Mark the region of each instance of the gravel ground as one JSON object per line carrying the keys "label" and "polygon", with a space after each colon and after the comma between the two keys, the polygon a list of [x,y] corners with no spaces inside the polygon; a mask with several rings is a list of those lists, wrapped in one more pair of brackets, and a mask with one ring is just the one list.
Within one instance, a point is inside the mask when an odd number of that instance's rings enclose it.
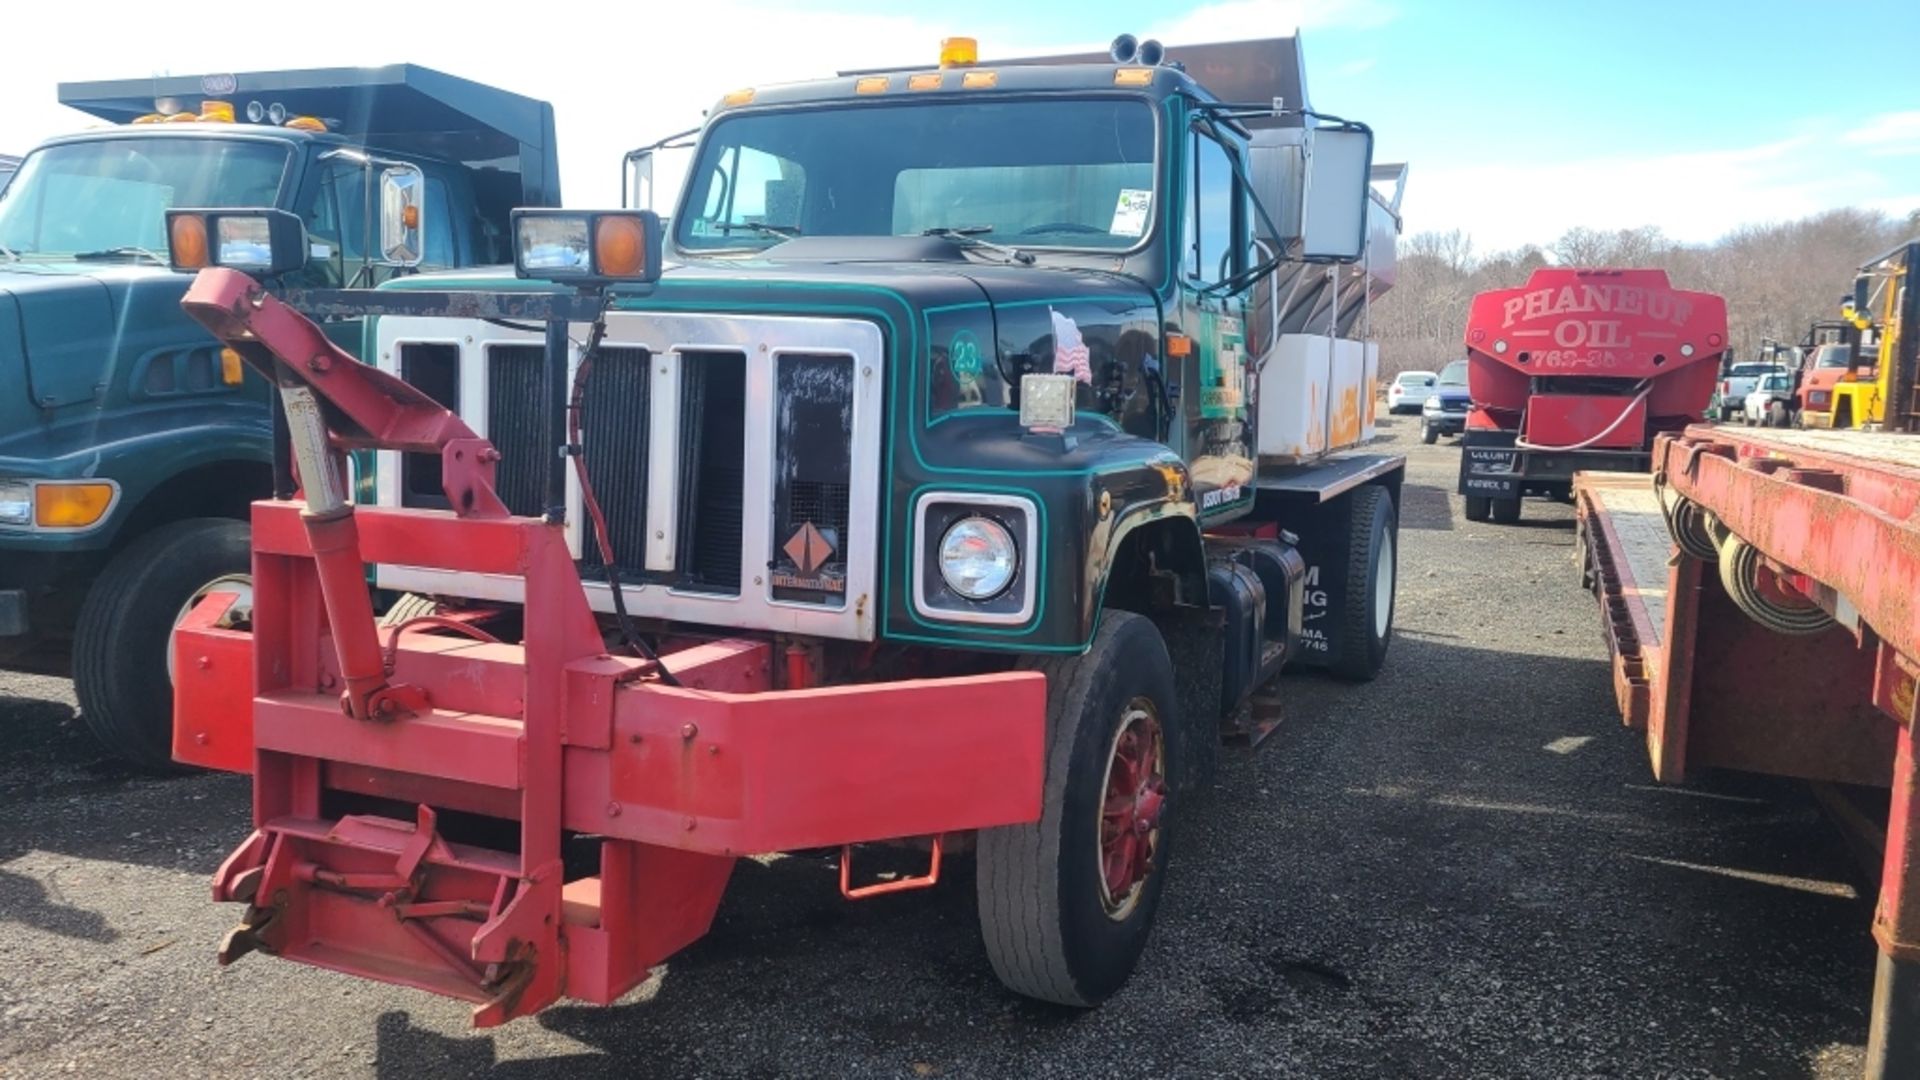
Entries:
{"label": "gravel ground", "polygon": [[1159,923],[1136,978],[1104,1010],[1080,1015],[1020,1001],[998,987],[975,935],[970,867],[962,860],[941,889],[846,905],[829,860],[742,862],[712,934],[614,1008],[560,1007],[489,1033],[470,1033],[464,1005],[256,956],[221,972],[212,951],[238,910],[209,902],[209,875],[246,828],[248,782],[229,776],[141,778],[102,758],[85,737],[66,681],[0,674],[0,1075],[185,1076],[833,1076],[1803,1077],[1858,1076],[1874,954],[1868,931],[1872,895],[1799,785],[1721,776],[1684,790],[1653,786],[1637,739],[1618,724],[1594,606],[1574,574],[1570,507],[1532,501],[1519,528],[1466,524],[1452,490],[1457,448],[1418,446],[1412,421],[1391,426],[1412,462],[1405,495],[1397,634],[1384,675],[1364,688],[1292,677],[1288,720],[1257,755],[1229,754],[1212,802],[1182,824]]}

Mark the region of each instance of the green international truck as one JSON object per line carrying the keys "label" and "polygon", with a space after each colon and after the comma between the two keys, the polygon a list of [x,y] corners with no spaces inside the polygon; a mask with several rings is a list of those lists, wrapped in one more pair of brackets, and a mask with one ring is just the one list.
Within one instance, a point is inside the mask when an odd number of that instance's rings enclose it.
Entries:
{"label": "green international truck", "polygon": [[[245,584],[250,572],[246,507],[274,490],[271,413],[267,385],[183,313],[179,302],[192,278],[167,266],[164,213],[169,207],[271,206],[297,214],[307,232],[307,264],[290,279],[311,286],[373,286],[416,268],[454,268],[508,261],[510,210],[560,202],[552,105],[416,65],[396,65],[61,84],[59,101],[105,122],[83,132],[52,138],[27,154],[0,193],[0,667],[72,675],[84,722],[111,750],[137,764],[166,767],[171,719],[167,640],[177,617],[216,584]],[[410,184],[424,189],[417,251],[378,251],[376,223],[388,188]],[[329,327],[342,346],[358,351],[361,327],[348,320]],[[370,498],[373,484],[369,468],[357,480]]]}

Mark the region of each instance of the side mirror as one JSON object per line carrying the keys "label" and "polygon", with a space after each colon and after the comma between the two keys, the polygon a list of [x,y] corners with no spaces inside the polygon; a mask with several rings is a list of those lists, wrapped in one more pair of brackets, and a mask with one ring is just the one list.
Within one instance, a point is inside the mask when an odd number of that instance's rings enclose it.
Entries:
{"label": "side mirror", "polygon": [[1364,127],[1325,127],[1313,131],[1307,158],[1307,182],[1302,224],[1302,259],[1311,262],[1355,262],[1364,254],[1371,198],[1372,132]]}
{"label": "side mirror", "polygon": [[634,150],[625,155],[622,183],[622,208],[635,209],[651,209],[654,198],[653,167],[654,152],[650,150]]}
{"label": "side mirror", "polygon": [[380,208],[379,261],[388,265],[416,267],[424,258],[425,179],[421,168],[410,164],[397,164],[383,168],[380,175]]}

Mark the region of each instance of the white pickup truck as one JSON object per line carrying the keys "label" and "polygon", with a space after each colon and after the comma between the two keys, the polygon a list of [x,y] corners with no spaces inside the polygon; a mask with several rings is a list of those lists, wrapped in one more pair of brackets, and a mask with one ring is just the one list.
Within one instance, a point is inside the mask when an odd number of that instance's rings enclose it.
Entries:
{"label": "white pickup truck", "polygon": [[1773,363],[1747,362],[1734,364],[1723,376],[1717,385],[1715,398],[1709,409],[1710,416],[1722,422],[1732,421],[1742,415],[1745,399],[1756,389],[1763,376],[1778,374],[1791,374],[1785,365]]}

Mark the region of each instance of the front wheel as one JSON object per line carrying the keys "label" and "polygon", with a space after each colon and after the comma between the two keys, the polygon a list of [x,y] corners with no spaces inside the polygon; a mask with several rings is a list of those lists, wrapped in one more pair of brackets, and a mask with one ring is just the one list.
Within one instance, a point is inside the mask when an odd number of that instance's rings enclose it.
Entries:
{"label": "front wheel", "polygon": [[154,770],[172,769],[172,631],[194,605],[214,591],[234,592],[240,600],[230,608],[222,625],[239,625],[251,616],[252,592],[249,529],[245,522],[226,519],[192,519],[166,524],[128,544],[93,583],[78,617],[73,650],[73,677],[83,723],[105,748],[135,765]]}
{"label": "front wheel", "polygon": [[1496,524],[1511,525],[1517,523],[1522,517],[1522,504],[1520,499],[1516,498],[1492,500],[1491,509],[1491,520]]}
{"label": "front wheel", "polygon": [[1422,440],[1424,444],[1431,445],[1437,442],[1439,433],[1437,428],[1432,425],[1423,425]]}
{"label": "front wheel", "polygon": [[1041,819],[1036,823],[981,830],[977,846],[977,895],[982,936],[995,973],[1007,987],[1026,996],[1069,1006],[1091,1007],[1114,995],[1129,978],[1144,947],[1164,886],[1175,801],[1169,778],[1178,775],[1181,749],[1172,666],[1163,639],[1150,619],[1127,612],[1107,610],[1090,649],[1084,656],[1036,661],[1031,666],[1047,674],[1047,760]]}
{"label": "front wheel", "polygon": [[1490,518],[1492,501],[1489,497],[1468,495],[1464,499],[1464,518],[1470,522],[1486,522]]}

